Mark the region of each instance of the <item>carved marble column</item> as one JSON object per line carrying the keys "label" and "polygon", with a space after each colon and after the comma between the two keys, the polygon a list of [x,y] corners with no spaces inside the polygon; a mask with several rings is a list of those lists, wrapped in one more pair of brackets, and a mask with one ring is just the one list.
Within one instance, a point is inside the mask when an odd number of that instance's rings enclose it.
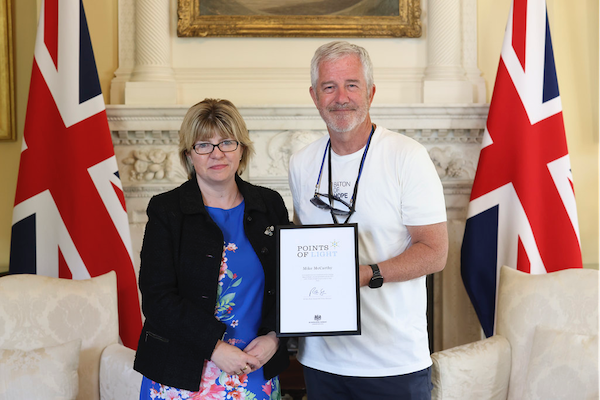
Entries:
{"label": "carved marble column", "polygon": [[173,70],[171,64],[171,41],[169,28],[171,19],[170,12],[170,2],[163,0],[137,0],[135,4],[135,64],[130,78],[125,87],[125,104],[177,104],[177,93]]}
{"label": "carved marble column", "polygon": [[473,102],[481,104],[486,103],[486,93],[485,82],[478,67],[477,61],[477,0],[462,0],[462,41],[463,53],[462,62],[466,74],[466,78],[471,82],[473,89]]}
{"label": "carved marble column", "polygon": [[461,0],[429,0],[428,5],[429,12],[427,25],[428,65],[425,71],[423,99],[425,103],[473,103],[473,91],[471,83],[467,80],[462,63],[462,47]]}
{"label": "carved marble column", "polygon": [[118,69],[114,72],[115,76],[111,81],[110,94],[110,104],[125,104],[125,87],[130,78],[134,66],[135,38],[135,2],[132,0],[118,0],[118,37],[119,41],[118,50]]}

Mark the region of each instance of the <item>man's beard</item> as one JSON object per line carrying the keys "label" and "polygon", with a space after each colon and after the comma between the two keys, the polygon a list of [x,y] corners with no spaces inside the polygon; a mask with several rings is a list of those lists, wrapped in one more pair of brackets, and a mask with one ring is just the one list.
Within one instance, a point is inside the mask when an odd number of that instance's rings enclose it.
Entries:
{"label": "man's beard", "polygon": [[[352,105],[339,106],[323,108],[319,109],[320,114],[328,127],[333,131],[343,133],[351,131],[364,122],[369,112],[368,100],[366,100],[363,106],[359,107]],[[334,110],[353,110],[354,109],[356,111],[343,115],[336,115]]]}

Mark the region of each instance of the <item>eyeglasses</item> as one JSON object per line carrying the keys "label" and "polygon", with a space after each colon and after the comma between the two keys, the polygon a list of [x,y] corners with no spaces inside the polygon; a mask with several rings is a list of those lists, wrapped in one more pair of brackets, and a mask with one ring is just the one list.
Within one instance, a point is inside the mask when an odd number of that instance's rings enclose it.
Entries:
{"label": "eyeglasses", "polygon": [[209,154],[213,152],[215,147],[218,147],[222,153],[235,151],[239,147],[239,142],[234,140],[225,140],[217,144],[214,144],[206,142],[200,143],[196,143],[193,147],[194,151],[199,155],[204,155]]}
{"label": "eyeglasses", "polygon": [[321,196],[326,198],[330,197],[327,195],[315,192],[314,197],[310,199],[310,202],[318,208],[329,211],[336,215],[345,216],[349,215],[353,212],[352,207],[350,204],[333,195],[331,196],[334,200],[338,201],[347,207],[348,207],[348,210],[342,210],[333,207],[323,201],[318,197]]}

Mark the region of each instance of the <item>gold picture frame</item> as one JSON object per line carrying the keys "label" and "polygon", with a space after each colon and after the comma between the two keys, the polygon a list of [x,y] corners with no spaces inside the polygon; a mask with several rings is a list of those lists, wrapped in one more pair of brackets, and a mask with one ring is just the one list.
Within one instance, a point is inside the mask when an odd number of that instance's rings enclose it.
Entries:
{"label": "gold picture frame", "polygon": [[14,100],[13,59],[12,26],[12,11],[11,0],[0,0],[0,141],[15,141],[16,139]]}
{"label": "gold picture frame", "polygon": [[[178,20],[177,33],[179,37],[389,37],[394,38],[403,37],[416,38],[422,35],[420,0],[363,0],[353,2],[354,6],[344,15],[336,13],[317,15],[274,15],[258,12],[254,13],[246,7],[238,16],[234,4],[249,3],[255,4],[261,2],[256,0],[229,0],[225,3],[218,0],[178,0]],[[393,15],[377,15],[359,14],[364,7],[356,7],[363,3],[393,3],[394,10],[396,1],[399,5]],[[202,10],[209,3],[222,6],[224,13],[219,10],[202,14]],[[339,0],[323,0],[321,4],[331,4]],[[280,1],[273,2],[281,6]]]}

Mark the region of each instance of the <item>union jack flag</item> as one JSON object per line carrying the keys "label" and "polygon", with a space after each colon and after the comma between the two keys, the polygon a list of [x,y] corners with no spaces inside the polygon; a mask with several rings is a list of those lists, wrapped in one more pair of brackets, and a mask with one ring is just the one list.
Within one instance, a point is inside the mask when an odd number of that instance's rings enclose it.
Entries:
{"label": "union jack flag", "polygon": [[81,0],[47,0],[43,2],[38,27],[13,216],[10,262],[10,273],[29,273],[62,278],[85,279],[116,270],[117,276],[120,334],[123,344],[135,350],[141,329],[141,318],[124,195],[119,176],[84,10]]}
{"label": "union jack flag", "polygon": [[469,206],[461,256],[461,270],[463,281],[487,337],[494,333],[496,291],[499,269],[503,264],[528,273],[539,274],[569,268],[582,268],[582,261],[573,182],[567,146],[545,0],[514,0],[510,11],[497,75]]}

